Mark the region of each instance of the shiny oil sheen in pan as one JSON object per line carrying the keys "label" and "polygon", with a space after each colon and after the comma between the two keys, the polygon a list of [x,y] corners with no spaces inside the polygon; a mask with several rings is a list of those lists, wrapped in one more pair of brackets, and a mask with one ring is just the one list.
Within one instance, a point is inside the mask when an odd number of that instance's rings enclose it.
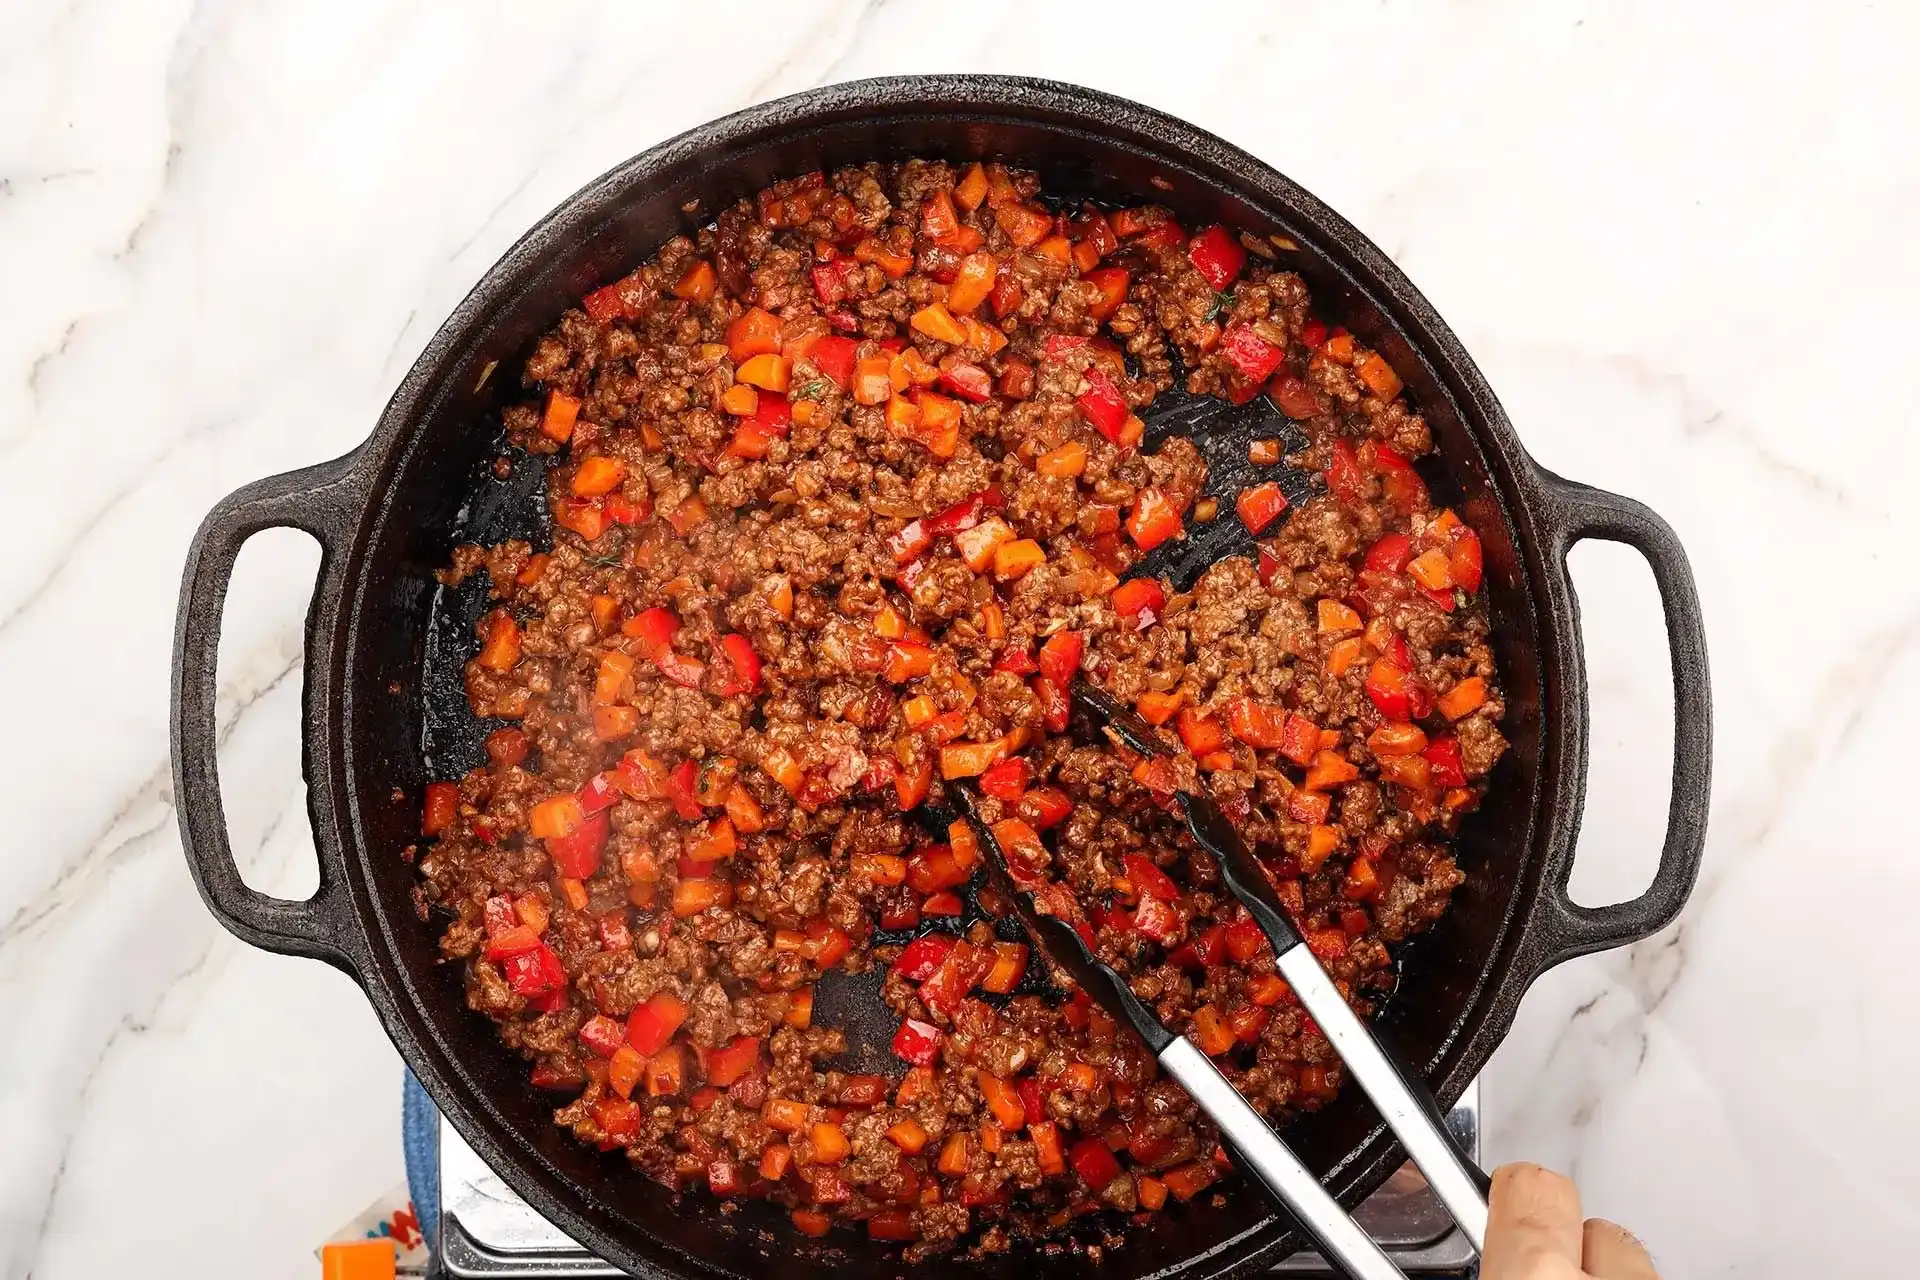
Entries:
{"label": "shiny oil sheen in pan", "polygon": [[[713,122],[640,155],[573,197],[504,257],[436,333],[363,446],[348,457],[247,486],[217,505],[189,553],[177,624],[173,716],[175,778],[184,847],[205,901],[225,926],[255,946],[322,959],[352,975],[443,1113],[522,1198],[593,1252],[638,1275],[689,1276],[900,1274],[898,1250],[846,1234],[821,1254],[795,1253],[781,1216],[753,1204],[730,1216],[688,1212],[681,1200],[565,1138],[487,1022],[466,1011],[459,981],[415,916],[414,872],[401,856],[417,839],[427,731],[420,687],[435,580],[494,455],[504,381],[483,371],[515,368],[538,335],[587,290],[632,268],[666,239],[779,177],[879,157],[1003,158],[1039,171],[1052,191],[1124,205],[1151,191],[1191,228],[1217,221],[1286,236],[1323,312],[1387,354],[1437,433],[1428,482],[1482,533],[1498,663],[1510,698],[1505,779],[1462,839],[1470,879],[1438,926],[1412,946],[1382,1031],[1448,1103],[1487,1061],[1533,978],[1566,958],[1644,938],[1678,914],[1698,869],[1709,784],[1710,705],[1702,628],[1684,553],[1666,525],[1639,504],[1548,474],[1529,459],[1491,390],[1439,316],[1379,251],[1308,192],[1214,136],[1125,100],[1049,82],[991,77],[922,77],[832,86]],[[233,863],[217,795],[214,701],[220,606],[235,557],[250,534],[279,524],[306,529],[324,546],[306,644],[304,755],[321,886],[308,902],[270,900],[247,889]],[[1648,556],[1665,605],[1676,685],[1676,765],[1666,841],[1653,887],[1629,904],[1580,909],[1565,897],[1585,776],[1585,688],[1577,611],[1563,561],[1571,544],[1593,536],[1628,543]],[[1134,1230],[1097,1270],[1107,1277],[1241,1275],[1298,1246],[1300,1238],[1253,1196],[1229,1195],[1217,1206],[1197,1200]],[[1401,1162],[1362,1102],[1346,1096],[1290,1128],[1287,1136],[1345,1204],[1356,1204]],[[915,1274],[1095,1273],[1086,1259],[1017,1249],[989,1263],[939,1259]]]}

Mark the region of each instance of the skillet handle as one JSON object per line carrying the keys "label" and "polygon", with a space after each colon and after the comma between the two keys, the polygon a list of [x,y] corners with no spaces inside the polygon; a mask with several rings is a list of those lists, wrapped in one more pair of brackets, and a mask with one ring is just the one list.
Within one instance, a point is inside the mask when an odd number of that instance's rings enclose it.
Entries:
{"label": "skillet handle", "polygon": [[1674,758],[1667,830],[1657,869],[1649,888],[1634,900],[1601,907],[1582,907],[1567,895],[1571,857],[1541,901],[1546,913],[1541,971],[1577,956],[1634,942],[1655,934],[1678,916],[1692,889],[1702,861],[1710,798],[1712,737],[1710,680],[1701,609],[1691,567],[1675,532],[1660,516],[1638,501],[1566,479],[1536,467],[1548,498],[1554,546],[1549,550],[1560,569],[1569,600],[1574,599],[1565,556],[1578,541],[1596,538],[1630,545],[1647,559],[1659,590],[1669,641],[1675,705]]}
{"label": "skillet handle", "polygon": [[[361,501],[356,454],[252,483],[223,498],[201,523],[189,550],[176,619],[171,716],[173,780],[183,847],[197,887],[212,913],[229,931],[251,944],[273,952],[322,960],[354,974],[344,880],[322,848],[319,863],[319,887],[310,899],[296,902],[263,894],[245,885],[233,857],[219,785],[217,753],[220,735],[216,721],[217,657],[224,602],[238,553],[251,536],[268,528],[291,527],[310,533],[322,547],[319,582],[324,584],[350,536]],[[324,593],[318,587],[307,617],[307,663],[312,662]],[[311,691],[311,665],[303,673],[303,708]]]}

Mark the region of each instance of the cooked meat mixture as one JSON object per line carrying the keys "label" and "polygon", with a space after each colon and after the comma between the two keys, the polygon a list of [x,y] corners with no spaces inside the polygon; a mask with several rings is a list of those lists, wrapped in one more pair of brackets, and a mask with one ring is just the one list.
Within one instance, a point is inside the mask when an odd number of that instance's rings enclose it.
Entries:
{"label": "cooked meat mixture", "polygon": [[[1031,174],[912,161],[813,174],[772,186],[567,312],[531,354],[506,430],[518,448],[549,455],[553,546],[460,547],[444,581],[485,571],[492,595],[465,678],[473,713],[496,720],[485,767],[427,788],[421,873],[447,958],[464,963],[469,1000],[532,1065],[533,1085],[566,1095],[555,1121],[672,1187],[774,1199],[809,1236],[850,1225],[923,1254],[953,1247],[995,1250],[1101,1209],[1140,1215],[1201,1192],[1224,1172],[1216,1135],[1138,1041],[1050,974],[1005,917],[966,829],[922,825],[950,780],[972,778],[1013,861],[1084,917],[1099,949],[1170,1026],[1194,1039],[1276,1123],[1335,1096],[1339,1061],[1275,972],[1266,942],[1168,811],[1173,787],[1205,787],[1251,837],[1310,945],[1363,1014],[1391,989],[1390,947],[1439,917],[1460,880],[1448,842],[1504,748],[1475,531],[1432,502],[1412,462],[1433,444],[1386,359],[1314,316],[1303,280],[1275,266],[1268,243],[1216,226],[1190,236],[1164,208],[1054,208]],[[1277,483],[1248,486],[1229,511],[1200,496],[1207,468],[1187,438],[1144,452],[1140,412],[1179,379],[1196,395],[1272,398],[1309,442],[1287,458],[1279,440],[1255,440],[1249,461],[1310,469],[1314,496],[1290,511]],[[899,1028],[890,1075],[837,1070],[844,1034],[812,1016],[816,980],[878,966]],[[1067,733],[1068,682],[1085,678],[1138,708],[1177,752],[1151,762]],[[1151,549],[1212,518],[1245,522],[1259,554],[1216,562],[1189,591],[1135,570]]]}

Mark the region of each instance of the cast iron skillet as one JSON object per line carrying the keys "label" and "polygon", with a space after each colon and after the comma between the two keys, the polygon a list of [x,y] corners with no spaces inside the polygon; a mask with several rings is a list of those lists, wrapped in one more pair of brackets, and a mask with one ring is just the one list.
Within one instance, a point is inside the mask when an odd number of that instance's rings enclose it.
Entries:
{"label": "cast iron skillet", "polygon": [[[436,963],[435,936],[413,913],[414,870],[401,853],[415,843],[424,782],[423,675],[437,568],[445,563],[500,447],[498,413],[530,344],[588,289],[629,270],[664,241],[777,178],[842,163],[916,156],[1005,159],[1039,170],[1051,191],[1118,202],[1159,199],[1191,227],[1218,221],[1291,240],[1280,259],[1309,278],[1319,307],[1387,354],[1436,431],[1438,454],[1422,467],[1438,498],[1461,508],[1483,537],[1495,647],[1509,697],[1511,749],[1487,804],[1461,835],[1466,882],[1444,920],[1405,951],[1402,983],[1378,1024],[1446,1103],[1456,1098],[1498,1045],[1531,981],[1565,959],[1645,938],[1677,916],[1701,859],[1709,787],[1710,693],[1698,603],[1684,552],[1667,524],[1639,503],[1556,477],[1531,461],[1489,387],[1441,318],[1381,252],[1319,201],[1256,159],[1193,127],[1130,102],[1058,83],[955,75],[838,84],[756,107],[691,131],[626,162],[561,205],[493,267],[430,341],[364,445],[347,457],[247,485],[214,508],[191,546],[177,621],[173,679],[173,761],[184,846],[203,898],[228,930],[265,949],[324,960],[353,976],[442,1112],[518,1193],[581,1243],[620,1267],[647,1276],[898,1274],[898,1252],[845,1231],[805,1253],[778,1212],[756,1203],[724,1216],[705,1195],[680,1199],[551,1125],[552,1096],[536,1093],[486,1020],[465,1010],[457,968]],[[234,559],[249,535],[279,525],[307,530],[323,550],[306,636],[303,761],[321,877],[306,902],[273,899],[244,886],[230,852],[215,772],[215,664],[222,605]],[[1585,909],[1566,895],[1586,776],[1586,692],[1577,609],[1564,559],[1583,537],[1626,542],[1648,557],[1663,601],[1675,682],[1676,746],[1668,831],[1653,885],[1633,902]],[[1299,1247],[1299,1235],[1244,1189],[1216,1207],[1205,1197],[1156,1216],[1096,1265],[1080,1255],[1049,1257],[1050,1272],[1209,1277],[1239,1274]],[[1376,1188],[1403,1157],[1352,1089],[1333,1106],[1292,1126],[1288,1137],[1348,1205]],[[1036,1258],[1029,1246],[995,1261],[937,1261],[928,1273],[1013,1273]]]}

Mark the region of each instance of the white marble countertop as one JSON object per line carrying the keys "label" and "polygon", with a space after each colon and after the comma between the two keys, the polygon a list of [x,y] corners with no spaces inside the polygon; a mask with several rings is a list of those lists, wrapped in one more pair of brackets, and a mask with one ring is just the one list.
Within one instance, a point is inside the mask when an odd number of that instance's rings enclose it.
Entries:
{"label": "white marble countertop", "polygon": [[[1491,1151],[1571,1169],[1595,1211],[1636,1227],[1674,1276],[1888,1275],[1883,1257],[1914,1226],[1920,1186],[1906,1149],[1920,1134],[1910,1075],[1920,1027],[1900,904],[1920,883],[1920,850],[1897,826],[1920,710],[1920,514],[1905,343],[1915,335],[1920,23],[1900,4],[1245,4],[1202,22],[1181,6],[1144,42],[1112,9],[998,0],[662,4],[272,0],[98,4],[16,0],[0,8],[0,347],[0,666],[10,712],[0,793],[12,825],[0,867],[0,1275],[311,1276],[315,1243],[399,1177],[399,1062],[352,984],[320,966],[252,951],[220,932],[198,902],[181,861],[165,752],[174,593],[189,533],[217,497],[251,478],[340,454],[358,442],[440,319],[520,232],[581,184],[627,156],[705,118],[827,80],[958,68],[1055,76],[1146,100],[1246,146],[1325,198],[1383,246],[1450,319],[1546,466],[1649,501],[1691,549],[1713,641],[1717,784],[1706,873],[1681,924],[1643,946],[1570,964],[1537,985],[1487,1079]],[[1629,551],[1588,545],[1572,557],[1586,615],[1595,754],[1576,888],[1592,902],[1631,894],[1649,873],[1665,807],[1670,702],[1650,576]],[[296,757],[300,624],[318,554],[299,534],[250,543],[226,614],[224,784],[236,841],[256,886],[296,895],[315,880]]]}

